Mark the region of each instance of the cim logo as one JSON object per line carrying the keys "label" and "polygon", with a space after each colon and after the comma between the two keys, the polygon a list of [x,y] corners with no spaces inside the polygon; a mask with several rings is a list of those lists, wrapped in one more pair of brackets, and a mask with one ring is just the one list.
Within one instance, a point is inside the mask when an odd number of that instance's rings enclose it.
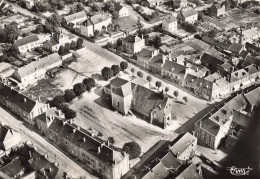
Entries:
{"label": "cim logo", "polygon": [[234,166],[231,167],[227,167],[227,171],[228,169],[232,175],[237,176],[249,175],[249,172],[254,169],[248,167],[246,168],[237,168]]}

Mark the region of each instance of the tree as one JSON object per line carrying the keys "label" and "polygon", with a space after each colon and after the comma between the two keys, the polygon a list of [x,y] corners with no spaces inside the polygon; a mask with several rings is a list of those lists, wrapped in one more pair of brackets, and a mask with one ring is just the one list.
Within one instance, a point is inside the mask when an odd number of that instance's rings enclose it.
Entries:
{"label": "tree", "polygon": [[69,12],[69,14],[74,14],[78,11],[76,11],[76,7],[75,6],[71,6]]}
{"label": "tree", "polygon": [[113,27],[113,26],[110,22],[107,27],[107,31],[110,32],[112,31]]}
{"label": "tree", "polygon": [[128,68],[128,64],[127,61],[122,61],[120,64],[120,66],[123,71]]}
{"label": "tree", "polygon": [[108,139],[109,143],[114,144],[115,142],[114,137],[108,137]]}
{"label": "tree", "polygon": [[165,91],[166,95],[168,91],[169,93],[169,87],[165,87]]}
{"label": "tree", "polygon": [[177,100],[178,94],[179,96],[179,91],[175,90],[173,94]]}
{"label": "tree", "polygon": [[95,30],[94,32],[94,36],[97,37],[101,36],[100,35],[100,31],[99,30]]}
{"label": "tree", "polygon": [[137,72],[137,76],[139,76],[141,78],[143,78],[143,72],[139,71]]}
{"label": "tree", "polygon": [[158,36],[156,36],[154,40],[154,46],[155,48],[159,48],[162,44],[161,42],[161,38]]}
{"label": "tree", "polygon": [[113,12],[112,10],[112,16],[114,20],[118,20],[119,18],[119,13],[118,12],[114,10]]}
{"label": "tree", "polygon": [[73,100],[76,96],[75,92],[71,89],[69,89],[65,90],[65,92],[64,97],[67,102],[69,102]]}
{"label": "tree", "polygon": [[77,48],[81,48],[83,45],[83,38],[78,38],[77,41]]}
{"label": "tree", "polygon": [[70,48],[71,43],[70,45],[70,43],[66,43],[64,49],[65,53],[69,52]]}
{"label": "tree", "polygon": [[73,86],[73,90],[77,96],[79,96],[85,92],[86,90],[86,88],[84,84],[82,83],[78,83]]}
{"label": "tree", "polygon": [[66,110],[62,112],[65,114],[65,118],[68,119],[72,119],[76,117],[77,115],[77,113],[73,110],[69,108],[66,108],[68,109],[64,109]]}
{"label": "tree", "polygon": [[113,70],[112,69],[108,67],[104,67],[101,72],[103,78],[106,80],[110,79],[113,75]]}
{"label": "tree", "polygon": [[114,27],[114,31],[119,31],[120,29],[120,25],[119,24],[115,24]]}
{"label": "tree", "polygon": [[149,82],[149,87],[150,85],[151,80],[152,82],[152,76],[148,75],[150,76],[147,76],[146,80]]}
{"label": "tree", "polygon": [[140,147],[136,142],[132,141],[132,142],[125,143],[123,147],[123,151],[124,151],[129,154],[129,159],[131,159],[129,160],[134,159],[140,156],[141,152],[141,148]]}
{"label": "tree", "polygon": [[40,24],[36,26],[35,32],[38,33],[43,33],[44,32],[44,28],[43,25]]}
{"label": "tree", "polygon": [[6,59],[7,62],[11,63],[16,61],[17,59],[16,58],[12,56],[8,56]]}
{"label": "tree", "polygon": [[70,49],[73,50],[75,50],[77,45],[76,46],[76,42],[74,41],[72,41],[70,45]]}
{"label": "tree", "polygon": [[92,78],[85,78],[84,80],[83,78],[83,83],[85,86],[87,91],[89,91],[93,88],[94,88],[96,83],[94,79]]}
{"label": "tree", "polygon": [[119,74],[120,70],[120,66],[118,65],[112,65],[111,69],[113,70],[113,75],[115,76]]}
{"label": "tree", "polygon": [[188,98],[185,96],[184,95],[183,99],[185,102],[186,105],[188,101]]}
{"label": "tree", "polygon": [[50,101],[50,105],[51,107],[55,107],[59,109],[61,104],[65,103],[66,102],[64,97],[60,95],[56,96],[51,100],[53,101]]}
{"label": "tree", "polygon": [[0,37],[2,42],[11,43],[12,43],[17,39],[19,34],[18,25],[15,23],[11,23],[6,25],[5,25],[4,29],[1,32],[1,37]]}
{"label": "tree", "polygon": [[135,70],[134,68],[131,69],[132,75],[133,76],[134,76]]}
{"label": "tree", "polygon": [[65,49],[64,46],[61,45],[58,51],[59,56],[60,55],[63,55],[65,53]]}
{"label": "tree", "polygon": [[162,86],[162,82],[160,81],[156,81],[155,85],[158,89]]}
{"label": "tree", "polygon": [[80,3],[77,3],[76,6],[76,12],[79,12],[85,10],[84,6]]}

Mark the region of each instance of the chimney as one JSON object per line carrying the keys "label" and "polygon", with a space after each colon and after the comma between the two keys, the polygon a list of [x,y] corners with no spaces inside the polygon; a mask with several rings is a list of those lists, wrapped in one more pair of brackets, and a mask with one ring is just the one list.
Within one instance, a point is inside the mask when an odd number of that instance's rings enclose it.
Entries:
{"label": "chimney", "polygon": [[48,155],[46,153],[45,158],[48,159]]}
{"label": "chimney", "polygon": [[49,172],[53,171],[52,170],[51,166],[49,169]]}
{"label": "chimney", "polygon": [[32,156],[31,151],[29,151],[29,156],[31,159]]}
{"label": "chimney", "polygon": [[77,132],[76,131],[75,127],[74,129],[73,127],[73,133]]}
{"label": "chimney", "polygon": [[98,147],[98,155],[101,151],[101,147]]}
{"label": "chimney", "polygon": [[63,121],[62,123],[64,127],[66,123],[66,122],[67,121]]}
{"label": "chimney", "polygon": [[62,114],[60,108],[58,111],[58,116],[61,117],[62,117]]}
{"label": "chimney", "polygon": [[26,98],[24,98],[24,103],[26,103]]}
{"label": "chimney", "polygon": [[91,135],[93,138],[95,136],[94,132],[92,132]]}
{"label": "chimney", "polygon": [[50,109],[50,106],[48,102],[47,105],[47,109]]}
{"label": "chimney", "polygon": [[77,129],[80,130],[80,128],[81,127],[77,126]]}
{"label": "chimney", "polygon": [[107,140],[107,146],[110,146],[110,142],[111,141]]}
{"label": "chimney", "polygon": [[38,100],[40,103],[41,101],[41,97],[39,95]]}
{"label": "chimney", "polygon": [[83,142],[86,142],[86,138],[84,136],[83,138]]}

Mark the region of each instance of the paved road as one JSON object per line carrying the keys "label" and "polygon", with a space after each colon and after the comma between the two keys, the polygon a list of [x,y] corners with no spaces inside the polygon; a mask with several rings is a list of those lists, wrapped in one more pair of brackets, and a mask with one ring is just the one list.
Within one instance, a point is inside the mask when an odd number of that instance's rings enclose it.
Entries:
{"label": "paved road", "polygon": [[78,165],[61,151],[55,147],[47,141],[41,136],[32,130],[25,126],[23,122],[19,120],[4,109],[0,106],[0,122],[5,124],[9,126],[19,132],[20,132],[23,141],[29,140],[30,142],[34,144],[39,152],[43,154],[47,154],[49,156],[49,160],[52,162],[56,162],[59,164],[59,168],[64,171],[65,171],[71,176],[74,178],[84,177],[91,178],[96,178],[94,177],[93,177],[82,168]]}

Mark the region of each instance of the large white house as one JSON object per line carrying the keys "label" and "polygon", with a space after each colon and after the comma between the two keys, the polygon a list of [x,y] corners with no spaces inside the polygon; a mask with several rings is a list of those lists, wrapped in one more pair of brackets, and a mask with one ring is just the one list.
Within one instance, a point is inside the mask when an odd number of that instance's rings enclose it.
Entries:
{"label": "large white house", "polygon": [[162,29],[168,32],[172,33],[176,31],[177,29],[177,20],[175,16],[172,15],[162,20]]}

